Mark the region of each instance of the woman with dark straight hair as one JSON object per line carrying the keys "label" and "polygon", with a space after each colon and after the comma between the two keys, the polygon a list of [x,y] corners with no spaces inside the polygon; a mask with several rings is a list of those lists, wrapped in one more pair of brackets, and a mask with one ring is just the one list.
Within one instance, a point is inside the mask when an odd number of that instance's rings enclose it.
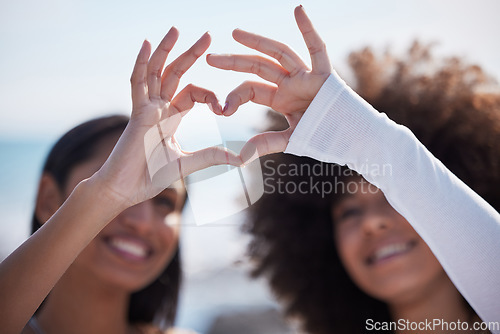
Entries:
{"label": "woman with dark straight hair", "polygon": [[[81,124],[69,131],[60,138],[50,151],[43,168],[42,173],[44,178],[52,178],[57,188],[62,191],[67,187],[70,176],[75,167],[83,164],[94,158],[98,153],[98,149],[111,139],[121,134],[125,129],[129,121],[129,117],[122,115],[114,115],[90,120]],[[128,318],[131,323],[160,323],[169,327],[173,326],[176,314],[178,297],[181,283],[181,266],[179,245],[177,245],[174,254],[161,274],[151,283],[140,290],[131,294],[128,309]],[[155,199],[159,204],[172,206],[178,214],[181,211],[186,198],[185,194],[180,187],[178,203],[171,202],[168,197],[157,196]],[[43,224],[34,212],[31,225],[31,233],[35,233]],[[36,324],[37,320],[34,316],[30,322]],[[39,207],[43,199],[39,198]]]}
{"label": "woman with dark straight hair", "polygon": [[53,147],[44,166],[38,190],[35,210],[32,223],[32,236],[0,264],[0,326],[2,333],[107,333],[180,333],[173,328],[181,279],[179,242],[180,215],[186,199],[182,178],[197,170],[219,164],[239,165],[241,160],[231,152],[215,147],[193,152],[184,152],[177,143],[174,135],[183,115],[197,102],[207,103],[214,111],[220,113],[222,109],[213,92],[190,84],[175,96],[181,76],[210,45],[210,36],[207,32],[188,50],[163,69],[168,54],[177,40],[178,31],[172,27],[151,57],[151,44],[145,40],[139,53],[131,78],[133,107],[131,117],[111,116],[92,120],[79,125],[68,132]]}

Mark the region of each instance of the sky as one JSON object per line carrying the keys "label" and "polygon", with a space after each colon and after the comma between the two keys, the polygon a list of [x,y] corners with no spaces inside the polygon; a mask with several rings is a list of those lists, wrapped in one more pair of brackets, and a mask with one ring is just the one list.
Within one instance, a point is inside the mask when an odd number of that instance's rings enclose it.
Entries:
{"label": "sky", "polygon": [[[220,0],[148,1],[47,0],[43,1],[27,0],[1,1],[0,7],[0,138],[55,138],[77,123],[99,115],[118,112],[128,114],[131,109],[129,79],[136,55],[145,37],[155,46],[173,24],[180,30],[180,38],[168,60],[172,60],[191,45],[206,31],[210,31],[213,41],[208,53],[256,53],[231,40],[231,30],[241,28],[285,42],[309,62],[307,51],[293,18],[293,9],[299,2],[283,0],[224,1]],[[492,0],[365,0],[333,1],[303,0],[302,4],[325,41],[334,66],[341,74],[346,72],[345,58],[350,51],[369,44],[380,49],[390,46],[395,50],[405,50],[416,37],[425,42],[439,42],[435,52],[446,55],[458,55],[481,65],[496,78],[500,78],[500,45],[497,41],[500,25],[497,15],[500,11],[500,2]],[[204,131],[220,132],[222,139],[246,140],[263,120],[264,107],[248,104],[231,118],[212,117],[204,106],[198,106],[187,116],[180,133],[192,139],[189,149],[205,146],[206,142],[199,139]],[[243,80],[254,79],[251,75],[212,69],[202,57],[185,75],[179,88],[191,83],[213,90],[222,102],[227,94]],[[207,124],[206,117],[216,118]]]}

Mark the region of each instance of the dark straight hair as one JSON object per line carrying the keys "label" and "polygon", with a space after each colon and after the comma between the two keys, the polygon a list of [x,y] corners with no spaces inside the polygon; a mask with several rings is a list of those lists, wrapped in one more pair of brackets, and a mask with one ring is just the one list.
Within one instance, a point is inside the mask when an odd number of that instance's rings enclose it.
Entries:
{"label": "dark straight hair", "polygon": [[[112,134],[124,132],[129,120],[128,116],[118,115],[113,115],[90,120],[79,125],[69,131],[60,138],[52,148],[45,162],[42,172],[52,176],[61,190],[65,188],[68,177],[74,167],[92,158],[103,139]],[[159,277],[153,282],[141,290],[131,294],[128,318],[131,323],[145,323],[158,325],[162,327],[170,327],[174,324],[177,308],[179,292],[182,278],[181,269],[180,251],[179,246],[172,259]],[[37,219],[36,214],[33,214],[31,229],[32,234],[42,226],[41,222]]]}

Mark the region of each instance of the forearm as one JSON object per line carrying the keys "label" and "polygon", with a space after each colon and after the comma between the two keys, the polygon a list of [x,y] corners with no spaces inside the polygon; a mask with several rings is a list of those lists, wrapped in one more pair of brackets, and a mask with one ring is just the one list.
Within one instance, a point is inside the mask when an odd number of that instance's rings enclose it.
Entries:
{"label": "forearm", "polygon": [[331,76],[311,105],[292,136],[286,152],[313,157],[319,160],[346,165],[362,174],[367,180],[381,189],[392,206],[406,218],[427,243],[459,290],[485,321],[497,321],[500,307],[500,292],[498,288],[500,272],[496,259],[500,253],[500,215],[488,204],[454,175],[422,145],[408,129],[395,123],[374,109],[349,88],[337,76]]}
{"label": "forearm", "polygon": [[78,255],[99,232],[102,228],[118,214],[120,209],[112,198],[106,195],[94,180],[89,179],[80,183],[56,213],[34,234],[0,264],[0,326],[3,333],[19,333],[29,319],[46,296]]}

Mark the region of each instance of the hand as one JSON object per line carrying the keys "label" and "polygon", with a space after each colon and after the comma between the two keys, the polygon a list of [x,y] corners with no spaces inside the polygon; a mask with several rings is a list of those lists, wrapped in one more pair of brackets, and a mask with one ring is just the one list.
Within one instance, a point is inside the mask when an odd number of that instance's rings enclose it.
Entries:
{"label": "hand", "polygon": [[213,165],[224,164],[241,165],[241,159],[231,152],[219,147],[212,147],[194,152],[184,152],[175,139],[174,134],[182,118],[193,106],[196,101],[208,104],[214,112],[220,113],[222,109],[214,93],[205,89],[190,85],[186,86],[181,92],[174,96],[181,77],[206,50],[210,44],[210,36],[207,32],[188,50],[171,63],[163,70],[166,59],[177,39],[179,34],[176,28],[172,28],[166,35],[150,58],[151,46],[148,40],[144,42],[137,58],[131,78],[132,98],[133,107],[130,121],[110,156],[103,166],[93,177],[99,181],[110,196],[125,208],[153,197],[174,182],[193,172]]}
{"label": "hand", "polygon": [[257,157],[255,149],[259,156],[284,151],[291,135],[305,111],[321,87],[333,70],[328,57],[325,44],[317,33],[301,5],[295,9],[295,18],[310,53],[312,65],[311,70],[293,50],[285,44],[261,36],[237,29],[233,31],[233,38],[241,44],[270,56],[277,60],[279,64],[265,57],[254,55],[219,55],[211,54],[207,55],[207,61],[210,65],[221,69],[253,73],[273,84],[247,81],[236,88],[227,96],[225,105],[222,114],[226,116],[232,115],[240,105],[250,101],[267,106],[283,114],[286,118],[290,126],[287,130],[276,132],[270,132],[259,134],[249,140],[241,152],[241,159],[247,163]]}

